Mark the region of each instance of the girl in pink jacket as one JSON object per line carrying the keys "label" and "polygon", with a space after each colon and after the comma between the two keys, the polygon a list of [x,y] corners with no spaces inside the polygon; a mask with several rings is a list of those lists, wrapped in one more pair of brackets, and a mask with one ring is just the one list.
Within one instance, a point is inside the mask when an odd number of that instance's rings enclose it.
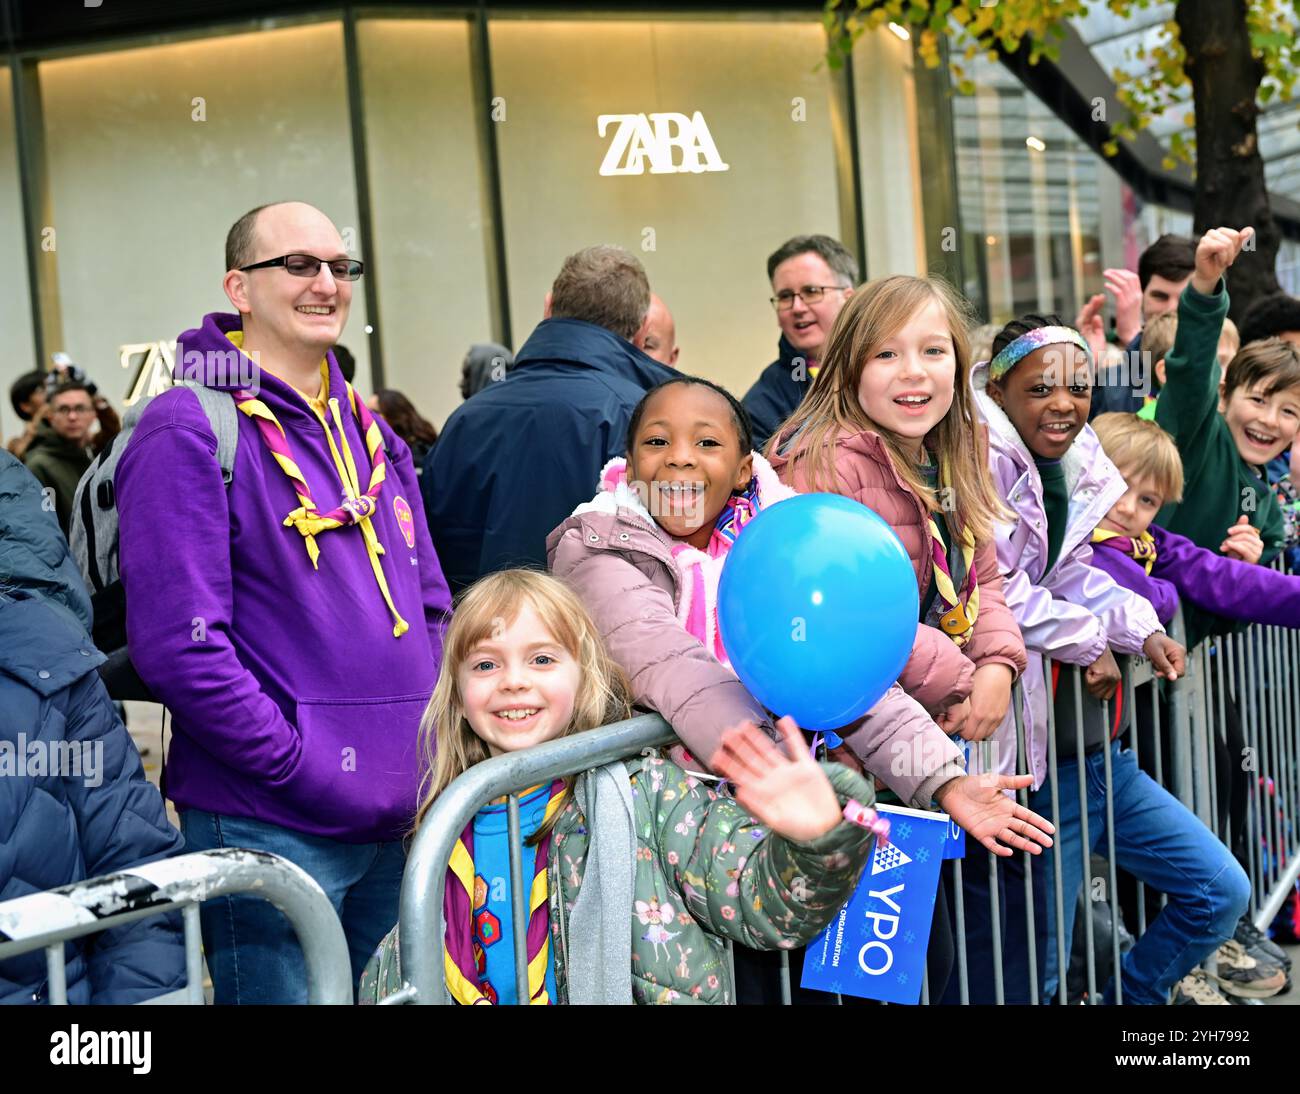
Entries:
{"label": "girl in pink jacket", "polygon": [[839,314],[816,378],[802,405],[777,433],[767,453],[782,481],[801,491],[825,490],[854,498],[876,511],[896,531],[912,560],[923,608],[913,653],[898,682],[953,733],[981,741],[1000,724],[1008,708],[1012,683],[1027,661],[1017,625],[1005,606],[993,546],[993,519],[1000,507],[986,468],[968,387],[969,361],[962,308],[954,293],[940,281],[897,275],[875,281],[856,291]]}

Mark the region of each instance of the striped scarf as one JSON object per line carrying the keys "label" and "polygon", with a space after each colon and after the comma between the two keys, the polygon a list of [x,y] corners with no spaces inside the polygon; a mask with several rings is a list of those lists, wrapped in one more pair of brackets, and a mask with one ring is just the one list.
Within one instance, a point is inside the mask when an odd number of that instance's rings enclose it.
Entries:
{"label": "striped scarf", "polygon": [[677,614],[679,621],[687,631],[702,642],[717,661],[730,668],[731,663],[723,645],[717,620],[717,594],[726,558],[740,531],[759,512],[758,481],[756,475],[746,492],[733,494],[717,519],[707,547],[702,551],[685,542],[676,542],[670,550],[682,579]]}
{"label": "striped scarf", "polygon": [[723,568],[730,550],[740,532],[765,506],[794,495],[794,491],[780,483],[766,463],[758,464],[762,457],[755,453],[755,474],[746,490],[732,495],[717,518],[707,547],[703,552],[684,542],[676,542],[670,550],[681,579],[677,617],[684,629],[699,640],[720,663],[731,669],[731,663],[723,644],[718,623],[718,594]]}
{"label": "striped scarf", "polygon": [[[315,537],[324,532],[355,525],[360,528],[371,567],[384,600],[394,620],[393,635],[398,638],[410,628],[394,605],[380,560],[385,552],[373,527],[372,518],[377,511],[379,495],[386,478],[387,464],[381,430],[350,384],[345,384],[347,400],[363,431],[370,459],[370,475],[367,490],[361,492],[358,473],[347,438],[337,398],[326,398],[339,440],[337,445],[324,414],[313,406],[321,420],[334,464],[345,490],[342,505],[322,514],[315,503],[310,488],[291,451],[284,428],[268,405],[246,389],[232,393],[237,409],[253,420],[268,451],[292,484],[301,505],[286,516],[282,524],[296,529],[302,536],[313,568],[318,570],[320,550]],[[242,332],[234,332],[226,337],[242,348]],[[328,374],[323,365],[323,395],[328,396]]]}
{"label": "striped scarf", "polygon": [[[967,529],[961,536],[961,557],[965,577],[961,595],[955,587],[942,534],[934,517],[928,517],[928,532],[933,563],[933,576],[937,597],[943,608],[939,615],[939,628],[952,639],[958,647],[965,645],[971,638],[979,613],[980,594],[974,557],[975,547],[973,535]],[[938,478],[934,471],[922,466],[923,475],[929,470],[932,486],[937,486]]]}
{"label": "striped scarf", "polygon": [[1146,575],[1150,575],[1157,557],[1157,552],[1154,538],[1149,531],[1144,531],[1137,537],[1128,537],[1109,530],[1098,528],[1092,533],[1092,543],[1120,551],[1144,567]]}
{"label": "striped scarf", "polygon": [[[473,858],[473,824],[471,820],[455,845],[450,859],[443,901],[445,931],[444,948],[444,974],[451,996],[461,1005],[495,1005],[497,994],[484,977],[486,962],[482,948],[474,936],[475,890],[476,875]],[[529,888],[526,936],[529,1002],[534,1005],[552,1004],[546,989],[546,973],[549,960],[548,883],[547,874],[552,833],[548,832],[536,845],[532,883]],[[541,826],[545,827],[568,800],[564,780],[556,780],[551,787]]]}

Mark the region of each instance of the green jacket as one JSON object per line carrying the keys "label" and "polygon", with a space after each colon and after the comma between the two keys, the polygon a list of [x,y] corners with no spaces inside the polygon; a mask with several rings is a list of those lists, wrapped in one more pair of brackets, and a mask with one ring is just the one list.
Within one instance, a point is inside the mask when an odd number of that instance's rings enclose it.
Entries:
{"label": "green jacket", "polygon": [[[734,800],[689,775],[660,755],[625,761],[633,788],[634,822],[638,843],[633,908],[627,909],[632,933],[632,995],[635,1003],[733,1003],[735,994],[724,949],[727,941],[762,950],[789,949],[808,943],[829,923],[851,896],[868,858],[874,839],[868,830],[846,821],[810,843],[795,843],[768,832]],[[558,816],[551,845],[548,878],[551,942],[554,949],[558,1003],[568,1002],[566,967],[568,918],[582,884],[588,839],[584,819],[572,798]],[[385,938],[360,979],[359,1002],[373,1004],[402,987],[396,927]],[[846,767],[833,763],[822,765],[843,805],[851,798],[867,806],[875,800],[871,784]],[[666,906],[674,911],[670,922],[662,912]]]}
{"label": "green jacket", "polygon": [[53,489],[56,515],[60,526],[66,537],[69,531],[71,514],[77,485],[92,460],[88,449],[59,435],[47,420],[41,423],[32,442],[24,453],[23,462],[42,485]]}
{"label": "green jacket", "polygon": [[[1166,505],[1154,523],[1216,553],[1231,526],[1244,514],[1261,533],[1264,546],[1263,563],[1272,559],[1282,547],[1284,530],[1281,511],[1264,478],[1241,457],[1227,425],[1218,409],[1220,370],[1216,355],[1221,326],[1229,307],[1229,297],[1222,279],[1215,294],[1203,295],[1189,285],[1180,296],[1175,344],[1166,358],[1166,379],[1156,406],[1156,422],[1174,437],[1184,465],[1183,503]],[[1207,634],[1229,633],[1233,623],[1183,602],[1189,649]]]}

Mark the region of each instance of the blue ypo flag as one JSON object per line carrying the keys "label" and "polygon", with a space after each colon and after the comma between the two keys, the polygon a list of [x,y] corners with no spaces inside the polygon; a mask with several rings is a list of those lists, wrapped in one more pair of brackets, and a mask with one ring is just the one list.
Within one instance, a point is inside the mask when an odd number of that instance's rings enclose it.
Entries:
{"label": "blue ypo flag", "polygon": [[920,999],[931,920],[945,844],[949,841],[950,821],[947,815],[888,805],[875,806],[891,823],[889,843],[875,846],[871,860],[851,898],[825,931],[807,946],[801,982],[803,987],[895,1003],[916,1004]]}

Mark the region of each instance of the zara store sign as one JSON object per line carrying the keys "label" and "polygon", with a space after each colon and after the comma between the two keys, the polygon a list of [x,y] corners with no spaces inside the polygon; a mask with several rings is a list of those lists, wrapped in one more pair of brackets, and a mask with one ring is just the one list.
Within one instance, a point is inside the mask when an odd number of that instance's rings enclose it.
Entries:
{"label": "zara store sign", "polygon": [[691,116],[673,112],[645,114],[602,114],[597,119],[598,136],[604,138],[613,125],[612,136],[599,172],[603,176],[645,174],[647,161],[650,174],[715,172],[729,170],[729,165],[722,161],[701,111],[697,111]]}

